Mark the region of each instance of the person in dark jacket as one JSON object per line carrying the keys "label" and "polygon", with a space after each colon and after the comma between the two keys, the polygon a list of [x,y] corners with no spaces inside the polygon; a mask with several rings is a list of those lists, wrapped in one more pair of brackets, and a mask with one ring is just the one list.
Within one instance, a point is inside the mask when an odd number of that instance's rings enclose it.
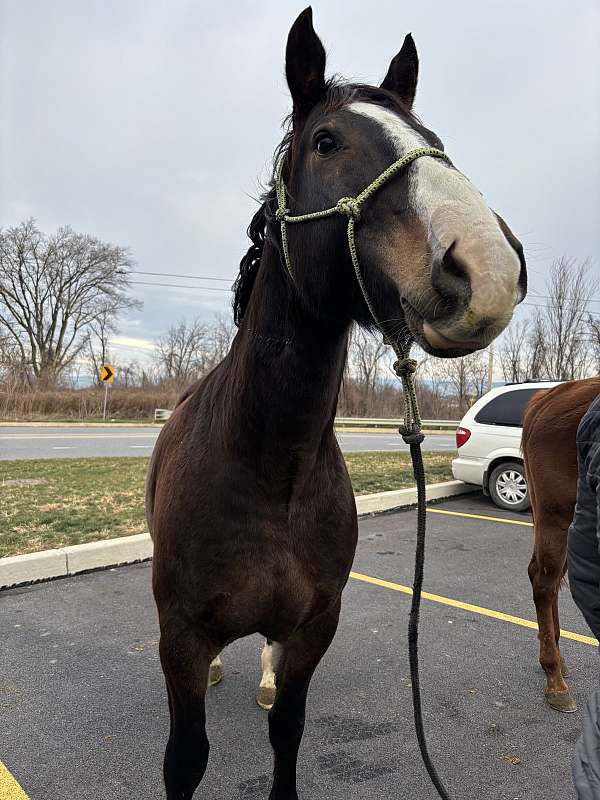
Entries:
{"label": "person in dark jacket", "polygon": [[[577,445],[579,470],[575,514],[568,534],[568,568],[571,593],[596,638],[600,640],[600,395],[590,406],[580,423],[577,434]],[[592,695],[585,714],[583,733],[576,746],[573,774],[579,800],[600,800],[600,689]]]}

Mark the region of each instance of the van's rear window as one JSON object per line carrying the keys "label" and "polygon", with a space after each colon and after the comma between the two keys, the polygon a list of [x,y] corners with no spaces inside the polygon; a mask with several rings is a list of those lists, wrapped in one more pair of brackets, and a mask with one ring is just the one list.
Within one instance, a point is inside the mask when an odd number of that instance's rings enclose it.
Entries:
{"label": "van's rear window", "polygon": [[521,427],[525,410],[529,400],[541,389],[537,388],[532,389],[517,389],[503,393],[494,398],[476,413],[475,419],[476,423],[506,426]]}

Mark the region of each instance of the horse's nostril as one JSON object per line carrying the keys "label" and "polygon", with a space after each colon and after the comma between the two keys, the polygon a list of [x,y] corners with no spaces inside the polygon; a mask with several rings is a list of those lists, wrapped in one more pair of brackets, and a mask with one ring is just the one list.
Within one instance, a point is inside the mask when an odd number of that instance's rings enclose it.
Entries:
{"label": "horse's nostril", "polygon": [[442,298],[451,302],[453,311],[467,304],[470,298],[471,290],[470,281],[465,267],[455,255],[455,248],[456,242],[453,242],[441,258],[434,258],[432,266],[431,278],[432,285]]}

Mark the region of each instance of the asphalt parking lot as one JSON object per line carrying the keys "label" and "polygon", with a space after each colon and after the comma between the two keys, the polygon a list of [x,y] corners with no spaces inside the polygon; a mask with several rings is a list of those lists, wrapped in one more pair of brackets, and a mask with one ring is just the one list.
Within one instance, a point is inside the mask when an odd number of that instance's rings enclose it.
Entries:
{"label": "asphalt parking lot", "polygon": [[[522,623],[535,618],[526,571],[531,549],[530,517],[500,512],[478,494],[434,506],[428,516],[429,531],[425,585],[434,597],[423,601],[421,631],[421,663],[426,725],[433,758],[453,798],[488,800],[567,800],[574,797],[570,776],[571,753],[580,730],[585,699],[598,680],[597,655],[588,630],[566,590],[560,594],[562,628],[574,634],[561,645],[572,674],[569,681],[581,709],[574,715],[560,715],[543,704],[544,677],[538,665],[536,632]],[[156,618],[149,587],[150,565],[142,564],[1,593],[0,706],[0,757],[32,800],[159,800],[162,796],[161,762],[168,729],[167,704],[158,659]],[[415,512],[409,511],[362,520],[354,576],[347,586],[339,632],[313,681],[299,771],[300,798],[436,800],[419,757],[413,731],[406,635],[414,541]],[[265,714],[252,701],[259,676],[259,638],[238,641],[224,653],[225,681],[209,691],[208,711],[211,758],[199,796],[216,800],[256,800],[267,797],[271,759]],[[0,799],[24,797],[4,789],[0,770]]]}

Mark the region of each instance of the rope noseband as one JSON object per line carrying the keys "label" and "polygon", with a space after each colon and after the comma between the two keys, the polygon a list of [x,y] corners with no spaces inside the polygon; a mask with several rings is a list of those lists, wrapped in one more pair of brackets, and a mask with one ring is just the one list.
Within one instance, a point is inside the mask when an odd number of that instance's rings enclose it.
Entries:
{"label": "rope noseband", "polygon": [[387,182],[418,158],[428,156],[439,158],[451,163],[449,157],[441,150],[429,147],[415,148],[388,167],[356,197],[342,197],[335,206],[320,211],[292,216],[286,205],[286,189],[283,178],[284,158],[279,161],[276,179],[277,206],[276,217],[280,224],[283,255],[287,271],[293,279],[287,234],[287,223],[296,223],[322,219],[339,214],[347,217],[347,241],[356,278],[374,323],[381,332],[385,344],[393,348],[397,358],[393,368],[401,380],[404,394],[404,422],[399,431],[410,448],[413,470],[417,486],[417,539],[412,601],[409,622],[409,656],[415,725],[420,751],[429,776],[442,800],[450,800],[449,795],[437,773],[428,752],[422,716],[418,658],[418,627],[424,568],[426,517],[426,498],[424,469],[420,445],[424,439],[413,377],[418,363],[410,357],[411,339],[388,336],[376,312],[365,285],[359,263],[355,237],[355,226],[360,220],[362,209],[367,200]]}
{"label": "rope noseband", "polygon": [[392,164],[355,197],[342,197],[335,206],[319,211],[298,215],[292,215],[286,205],[286,189],[283,178],[284,158],[279,161],[276,179],[277,209],[275,215],[280,224],[283,255],[287,272],[294,278],[289,251],[287,231],[287,224],[305,222],[326,218],[339,214],[347,217],[347,238],[350,255],[358,284],[373,321],[384,337],[384,343],[392,347],[397,357],[393,368],[402,382],[404,397],[404,423],[400,430],[407,444],[420,443],[423,438],[420,432],[421,422],[412,376],[416,369],[417,364],[410,356],[411,341],[388,336],[385,327],[378,317],[365,285],[358,257],[355,236],[355,228],[360,219],[363,206],[386,183],[419,158],[426,156],[439,158],[451,163],[449,157],[440,149],[429,147],[420,147],[412,150]]}

